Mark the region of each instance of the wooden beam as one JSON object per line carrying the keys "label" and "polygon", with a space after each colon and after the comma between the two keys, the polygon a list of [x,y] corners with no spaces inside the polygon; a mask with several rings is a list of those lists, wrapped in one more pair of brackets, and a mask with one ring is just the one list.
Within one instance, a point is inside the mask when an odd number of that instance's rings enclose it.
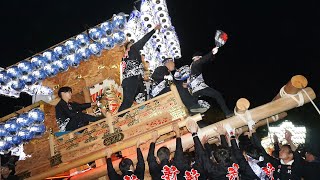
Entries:
{"label": "wooden beam", "polygon": [[247,99],[243,98],[240,98],[236,103],[235,111],[242,114],[246,112],[245,111],[249,109],[250,105],[250,103]]}
{"label": "wooden beam", "polygon": [[[304,76],[300,75],[294,75],[290,80],[284,87],[284,91],[288,94],[294,95],[298,93],[301,89],[306,88],[308,83],[307,79]],[[276,97],[272,100],[275,100],[281,98],[280,93],[278,93]]]}

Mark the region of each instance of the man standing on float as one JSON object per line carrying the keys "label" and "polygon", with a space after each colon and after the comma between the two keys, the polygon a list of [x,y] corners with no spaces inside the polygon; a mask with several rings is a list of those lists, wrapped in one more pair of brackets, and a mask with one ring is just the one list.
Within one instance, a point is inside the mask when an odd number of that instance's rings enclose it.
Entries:
{"label": "man standing on float", "polygon": [[118,111],[119,112],[126,109],[131,107],[137,94],[139,84],[141,84],[143,80],[142,76],[143,72],[143,67],[140,52],[145,44],[149,39],[155,32],[155,31],[160,29],[162,27],[158,24],[152,31],[148,33],[141,39],[134,44],[130,42],[126,45],[126,51],[123,59],[122,64],[123,71],[122,76],[123,100],[121,105]]}
{"label": "man standing on float", "polygon": [[215,99],[220,106],[222,110],[227,118],[231,116],[232,116],[232,112],[230,110],[227,106],[224,99],[221,94],[221,93],[214,89],[210,87],[205,83],[202,72],[203,67],[207,62],[212,61],[215,57],[215,55],[218,51],[218,47],[214,47],[211,52],[202,57],[199,53],[194,54],[192,59],[193,61],[191,65],[191,71],[190,76],[188,80],[188,84],[189,90],[195,97],[206,96],[210,97]]}

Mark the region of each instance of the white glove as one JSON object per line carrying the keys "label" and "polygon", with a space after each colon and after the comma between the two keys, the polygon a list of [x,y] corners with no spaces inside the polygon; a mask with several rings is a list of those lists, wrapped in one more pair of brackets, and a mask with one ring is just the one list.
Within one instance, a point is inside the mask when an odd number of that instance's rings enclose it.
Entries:
{"label": "white glove", "polygon": [[178,72],[177,70],[174,75],[174,77],[176,80],[180,80],[181,79],[180,74],[179,70]]}
{"label": "white glove", "polygon": [[165,75],[164,78],[165,80],[172,81],[173,79],[172,75]]}
{"label": "white glove", "polygon": [[213,55],[217,54],[218,50],[218,47],[216,47],[212,49],[212,53]]}
{"label": "white glove", "polygon": [[234,136],[235,136],[235,128],[233,128],[229,125],[231,124],[225,124],[224,127],[226,130],[229,136],[229,137]]}
{"label": "white glove", "polygon": [[253,128],[255,124],[255,122],[253,120],[249,120],[248,123],[248,127],[251,132]]}

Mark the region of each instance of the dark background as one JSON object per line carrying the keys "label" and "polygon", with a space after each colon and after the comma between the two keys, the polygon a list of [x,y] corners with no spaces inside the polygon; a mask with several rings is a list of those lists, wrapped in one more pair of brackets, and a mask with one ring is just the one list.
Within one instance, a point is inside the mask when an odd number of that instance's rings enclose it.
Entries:
{"label": "dark background", "polygon": [[[251,0],[243,1],[189,0],[167,0],[170,15],[180,41],[183,57],[175,62],[179,66],[190,63],[192,54],[196,51],[208,52],[214,47],[214,34],[218,28],[228,33],[229,39],[225,46],[220,48],[216,60],[206,66],[204,75],[208,84],[223,93],[229,107],[234,107],[236,100],[242,97],[247,98],[251,103],[252,108],[268,102],[277,94],[279,90],[293,75],[302,74],[309,80],[309,84],[319,97],[320,53],[319,49],[320,31],[320,10],[315,1],[255,1]],[[112,1],[102,0],[79,1],[71,0],[42,1],[37,0],[29,1],[0,1],[0,8],[1,26],[0,31],[1,37],[0,66],[5,68],[52,46],[112,17],[114,13],[122,12],[129,13],[133,10],[133,1],[123,0]],[[293,120],[297,124],[306,125],[310,133],[320,129],[320,118],[310,104],[289,112],[287,119]],[[31,97],[24,95],[18,99],[0,97],[0,113],[1,117],[31,103]],[[207,119],[214,118],[214,111],[210,110],[207,114]]]}

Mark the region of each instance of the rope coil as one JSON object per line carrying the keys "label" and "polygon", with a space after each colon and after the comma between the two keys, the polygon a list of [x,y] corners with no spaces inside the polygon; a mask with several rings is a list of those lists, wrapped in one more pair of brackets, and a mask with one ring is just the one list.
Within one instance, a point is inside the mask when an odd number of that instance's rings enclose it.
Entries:
{"label": "rope coil", "polygon": [[[298,105],[296,106],[299,107],[301,106],[304,105],[304,98],[302,92],[298,92],[297,94],[289,94],[285,92],[284,87],[286,86],[283,86],[280,90],[280,96],[283,97],[289,97],[293,99],[295,101],[296,101]],[[298,95],[298,98],[295,96]]]}
{"label": "rope coil", "polygon": [[247,110],[246,109],[245,113],[241,114],[243,113],[239,113],[236,111],[236,107],[234,110],[234,114],[240,118],[241,120],[247,124],[248,124],[249,129],[252,130],[252,126],[255,124],[255,120],[254,122],[251,115],[251,112]]}
{"label": "rope coil", "polygon": [[310,101],[316,110],[319,114],[320,116],[320,110],[319,109],[311,98],[305,90],[306,89],[302,89],[302,93],[303,91],[305,93],[307,97]]}
{"label": "rope coil", "polygon": [[[294,94],[289,94],[285,92],[284,87],[286,86],[283,86],[280,90],[280,96],[283,97],[289,97],[293,99],[293,100],[297,102],[298,106],[296,107],[299,107],[303,105],[304,105],[305,101],[304,100],[303,93],[305,94],[312,104],[316,110],[319,114],[320,116],[320,111],[318,107],[316,105],[312,99],[308,94],[305,89],[301,89],[301,91],[296,94],[292,95]],[[298,95],[298,100],[296,96],[296,95]]]}

